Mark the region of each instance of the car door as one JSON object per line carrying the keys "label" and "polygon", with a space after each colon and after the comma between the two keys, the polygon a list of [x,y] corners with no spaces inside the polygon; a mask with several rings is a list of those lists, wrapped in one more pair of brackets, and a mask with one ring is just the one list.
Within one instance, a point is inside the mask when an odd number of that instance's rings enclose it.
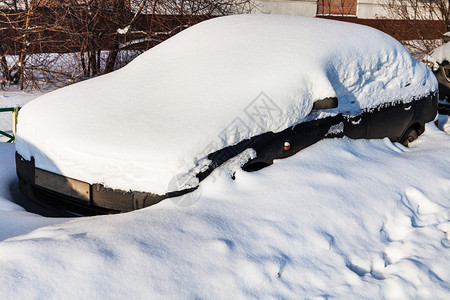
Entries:
{"label": "car door", "polygon": [[413,103],[397,103],[389,106],[381,107],[372,110],[367,116],[368,123],[366,136],[367,138],[376,139],[388,137],[393,141],[399,141],[401,138],[403,133],[407,128],[411,121],[414,115]]}

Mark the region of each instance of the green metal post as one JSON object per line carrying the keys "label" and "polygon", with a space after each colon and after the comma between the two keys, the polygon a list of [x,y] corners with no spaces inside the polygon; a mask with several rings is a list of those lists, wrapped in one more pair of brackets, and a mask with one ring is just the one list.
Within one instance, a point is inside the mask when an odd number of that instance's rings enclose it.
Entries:
{"label": "green metal post", "polygon": [[18,113],[19,109],[18,107],[14,107],[12,121],[13,124],[12,125],[13,134],[14,140],[12,141],[13,143],[15,142],[15,138],[17,130],[18,117]]}
{"label": "green metal post", "polygon": [[18,113],[21,108],[22,107],[14,107],[12,108],[0,108],[0,112],[12,112],[12,135],[0,130],[0,135],[3,135],[9,138],[8,143],[12,142],[13,144],[15,141],[15,137],[17,130],[18,117]]}

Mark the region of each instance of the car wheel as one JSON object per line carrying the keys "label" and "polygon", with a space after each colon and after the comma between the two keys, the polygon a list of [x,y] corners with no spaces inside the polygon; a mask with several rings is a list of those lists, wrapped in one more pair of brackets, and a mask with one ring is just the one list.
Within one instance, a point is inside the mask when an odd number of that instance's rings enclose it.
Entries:
{"label": "car wheel", "polygon": [[447,65],[441,65],[436,72],[434,72],[439,84],[439,95],[441,99],[450,98],[450,64],[445,64]]}
{"label": "car wheel", "polygon": [[450,115],[450,64],[446,64],[445,66],[440,66],[436,76],[437,80],[438,78],[439,88],[439,94],[440,98],[438,104],[438,110],[440,114],[446,114]]}
{"label": "car wheel", "polygon": [[418,138],[418,133],[416,129],[412,127],[410,127],[405,133],[402,138],[401,140],[401,144],[402,144],[406,147],[408,147],[410,143]]}
{"label": "car wheel", "polygon": [[446,67],[443,66],[439,67],[443,70],[442,71],[443,76],[445,79],[448,86],[450,83],[450,66],[448,65],[444,66]]}

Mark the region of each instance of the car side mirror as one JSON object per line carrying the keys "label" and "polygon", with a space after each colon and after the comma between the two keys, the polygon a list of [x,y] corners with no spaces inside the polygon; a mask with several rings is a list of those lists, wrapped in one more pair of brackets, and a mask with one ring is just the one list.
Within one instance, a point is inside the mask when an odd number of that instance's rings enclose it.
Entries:
{"label": "car side mirror", "polygon": [[338,99],[335,97],[328,97],[323,99],[315,101],[313,105],[313,110],[317,110],[328,109],[337,108],[338,106]]}

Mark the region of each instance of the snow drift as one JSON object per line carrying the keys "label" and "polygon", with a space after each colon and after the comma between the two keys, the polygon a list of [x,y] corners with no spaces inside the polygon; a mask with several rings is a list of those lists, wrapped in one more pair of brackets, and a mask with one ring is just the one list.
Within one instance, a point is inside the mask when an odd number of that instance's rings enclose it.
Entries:
{"label": "snow drift", "polygon": [[[198,201],[190,207],[176,206],[177,198],[169,199],[149,208],[118,215],[71,219],[46,218],[26,212],[11,202],[10,185],[17,181],[14,164],[14,145],[0,145],[0,299],[246,299],[250,298],[299,299],[450,299],[450,207],[449,203],[450,137],[432,124],[427,124],[425,133],[408,148],[383,140],[328,139],[260,171],[251,173],[238,171],[233,181],[221,167],[203,182]],[[441,125],[450,134],[450,120],[446,116]]]}

